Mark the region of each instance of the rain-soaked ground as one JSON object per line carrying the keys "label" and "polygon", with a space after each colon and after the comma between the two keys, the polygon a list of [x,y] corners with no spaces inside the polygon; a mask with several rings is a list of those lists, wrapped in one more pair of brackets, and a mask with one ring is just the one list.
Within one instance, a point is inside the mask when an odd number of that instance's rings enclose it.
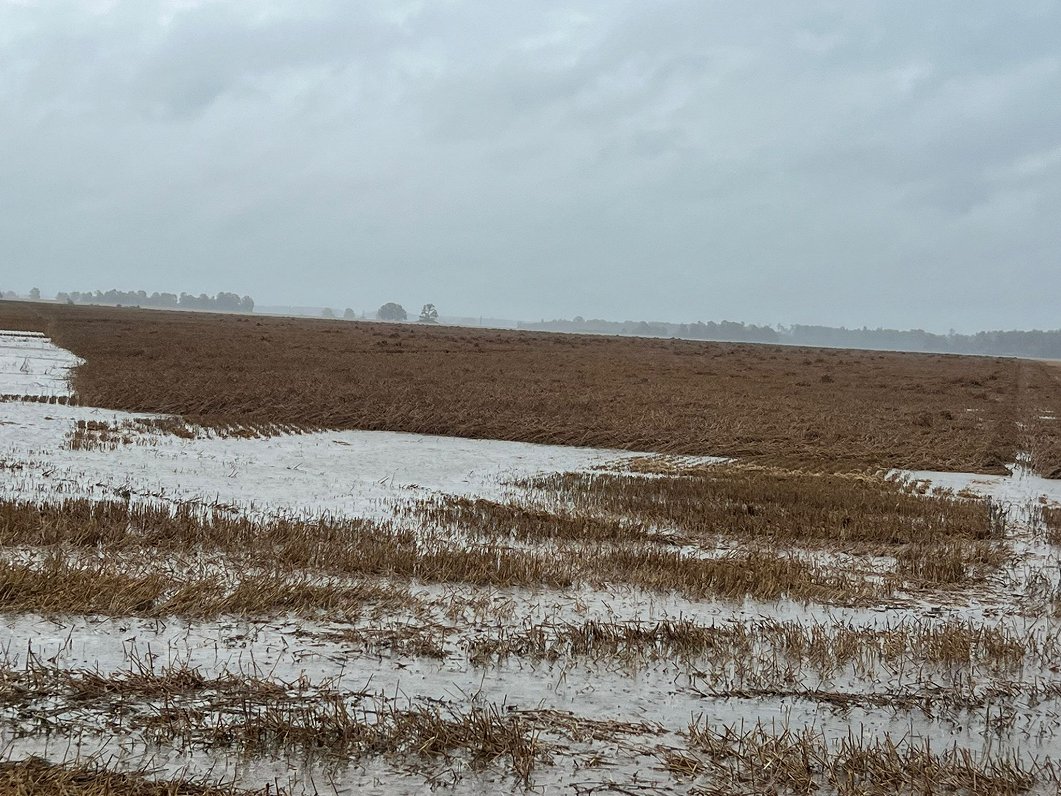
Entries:
{"label": "rain-soaked ground", "polygon": [[[990,497],[1005,513],[1011,560],[985,581],[959,591],[910,593],[859,605],[689,599],[625,586],[522,589],[404,583],[404,609],[381,605],[339,622],[290,616],[202,621],[15,614],[0,618],[0,744],[9,758],[39,755],[60,763],[90,756],[107,764],[254,787],[276,784],[301,792],[406,793],[445,784],[459,793],[493,793],[529,785],[547,792],[683,792],[712,782],[710,769],[681,771],[671,752],[688,752],[690,723],[740,733],[758,725],[775,734],[812,728],[829,742],[855,737],[969,750],[972,760],[1013,760],[1034,774],[1038,791],[1054,792],[1048,763],[1061,757],[1061,696],[1056,667],[1061,625],[1054,613],[1061,584],[1061,561],[1042,524],[1042,507],[1061,504],[1060,482],[1040,479],[1018,461],[1009,477],[946,473],[892,473],[957,493]],[[250,515],[394,517],[398,506],[425,496],[519,497],[517,482],[542,473],[622,469],[634,453],[375,432],[328,432],[241,439],[190,428],[179,437],[152,423],[158,417],[36,401],[0,402],[0,498],[53,502],[72,497],[219,506]],[[247,716],[275,718],[296,703],[310,711],[327,702],[368,723],[387,710],[439,712],[452,718],[480,709],[521,724],[544,752],[526,781],[502,757],[479,766],[466,747],[424,757],[407,748],[357,754],[328,739],[328,723],[316,713],[298,718],[322,739],[319,745],[284,741],[280,732],[248,742]],[[76,359],[39,336],[0,334],[0,395],[63,396]],[[666,626],[718,634],[718,642],[685,649],[648,633],[648,640],[596,644],[587,628],[658,628]],[[976,640],[963,660],[928,652],[920,640],[955,627]],[[113,444],[70,446],[78,421],[103,424],[121,437]],[[220,694],[225,677],[280,689],[256,704],[252,688],[239,704]],[[32,559],[39,551],[8,549],[4,560]],[[87,673],[118,685],[84,687]],[[151,687],[121,686],[135,675]]]}

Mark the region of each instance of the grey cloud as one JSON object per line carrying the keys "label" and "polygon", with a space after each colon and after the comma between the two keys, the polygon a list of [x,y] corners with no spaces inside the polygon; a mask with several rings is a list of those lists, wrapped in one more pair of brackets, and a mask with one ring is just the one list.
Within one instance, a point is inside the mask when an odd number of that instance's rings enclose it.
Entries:
{"label": "grey cloud", "polygon": [[1061,199],[1061,61],[1056,54],[1061,14],[1052,3],[912,2],[707,3],[689,0],[500,4],[481,1],[348,3],[327,0],[259,6],[227,0],[178,4],[162,0],[122,0],[95,11],[82,4],[0,5],[0,185],[0,287],[37,283],[47,291],[109,287],[253,292],[262,303],[377,305],[386,300],[437,303],[444,312],[533,318],[556,315],[907,325],[935,328],[1061,326],[1042,283],[1055,279]]}

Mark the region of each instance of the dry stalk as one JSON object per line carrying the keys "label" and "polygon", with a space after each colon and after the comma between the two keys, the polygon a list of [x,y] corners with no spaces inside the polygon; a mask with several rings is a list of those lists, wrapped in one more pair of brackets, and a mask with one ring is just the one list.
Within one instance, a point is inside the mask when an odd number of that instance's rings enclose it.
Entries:
{"label": "dry stalk", "polygon": [[867,794],[903,794],[928,796],[940,793],[961,793],[970,796],[998,796],[1024,794],[1038,782],[1056,782],[1056,772],[1051,764],[1029,766],[1003,754],[979,756],[957,746],[934,748],[928,739],[870,737],[853,733],[831,740],[813,726],[801,729],[775,728],[759,724],[749,728],[729,726],[714,727],[701,719],[690,725],[687,732],[688,750],[668,750],[663,753],[664,765],[678,777],[705,780],[704,793],[810,794],[824,789],[839,796],[863,796]]}
{"label": "dry stalk", "polygon": [[286,791],[273,787],[253,791],[196,782],[188,779],[157,780],[145,772],[120,772],[107,769],[101,764],[85,763],[66,765],[53,764],[40,758],[32,757],[23,760],[0,762],[0,794],[10,796],[285,796]]}

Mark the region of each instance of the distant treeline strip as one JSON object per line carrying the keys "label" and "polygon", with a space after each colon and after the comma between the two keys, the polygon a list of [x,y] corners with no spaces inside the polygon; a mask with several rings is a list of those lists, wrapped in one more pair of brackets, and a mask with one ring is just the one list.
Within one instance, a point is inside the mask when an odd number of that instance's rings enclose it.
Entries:
{"label": "distant treeline strip", "polygon": [[1043,331],[985,331],[969,335],[955,333],[937,334],[922,330],[870,329],[852,329],[813,325],[799,325],[771,327],[730,321],[714,322],[674,323],[639,321],[617,322],[576,317],[572,320],[557,320],[518,324],[524,330],[677,338],[708,341],[773,343],[805,346],[917,352],[1031,357],[1061,359],[1061,330]]}
{"label": "distant treeline strip", "polygon": [[236,293],[220,292],[213,296],[202,293],[197,296],[183,292],[179,294],[154,292],[149,294],[145,291],[121,291],[112,289],[105,292],[98,290],[94,292],[61,292],[57,294],[56,300],[64,303],[118,306],[136,306],[154,308],[178,308],[182,309],[237,312],[253,312],[255,304],[250,296],[240,296]]}

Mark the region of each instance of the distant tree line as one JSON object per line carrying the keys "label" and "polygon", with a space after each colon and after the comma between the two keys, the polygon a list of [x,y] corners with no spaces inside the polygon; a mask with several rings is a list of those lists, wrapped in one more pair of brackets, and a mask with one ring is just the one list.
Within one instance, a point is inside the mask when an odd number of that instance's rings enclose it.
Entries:
{"label": "distant tree line", "polygon": [[765,326],[728,321],[716,322],[673,323],[640,321],[614,322],[577,316],[570,320],[563,319],[519,324],[518,328],[528,330],[676,338],[725,342],[776,343],[794,345],[919,352],[968,354],[994,356],[1016,356],[1061,359],[1061,330],[1043,331],[986,331],[967,335],[955,333],[937,334],[922,330],[868,329],[852,329],[813,325]]}
{"label": "distant tree line", "polygon": [[[382,305],[376,312],[376,319],[386,321],[397,321],[402,322],[408,320],[409,315],[406,309],[400,304],[393,302],[389,302]],[[423,306],[418,319],[418,323],[437,324],[439,319],[439,314],[434,304],[428,303]]]}
{"label": "distant tree line", "polygon": [[542,321],[538,323],[519,323],[517,328],[529,330],[605,334],[650,337],[676,337],[688,339],[741,342],[782,343],[780,332],[772,327],[728,321],[716,322],[673,323],[644,321],[608,321],[600,319],[583,319],[580,315],[571,320]]}
{"label": "distant tree line", "polygon": [[1061,359],[1061,330],[1042,331],[1038,330],[984,331],[969,335],[956,333],[936,334],[922,330],[868,329],[853,329],[795,325],[786,330],[782,342],[803,345],[923,352],[969,354],[997,356],[1016,356]]}
{"label": "distant tree line", "polygon": [[[409,313],[402,305],[395,302],[387,302],[379,307],[375,314],[376,319],[384,321],[397,322],[403,322],[409,320]],[[438,324],[439,315],[435,304],[424,304],[417,320],[419,323]],[[321,310],[321,317],[327,319],[336,319],[340,317],[332,307],[326,307]],[[348,307],[343,312],[341,317],[345,320],[358,320],[357,314],[353,309]]]}
{"label": "distant tree line", "polygon": [[203,293],[198,296],[183,292],[179,294],[154,292],[149,294],[145,291],[121,291],[112,289],[105,292],[101,291],[89,292],[60,292],[56,297],[57,301],[78,304],[88,304],[132,306],[230,312],[254,312],[254,300],[249,296],[240,296],[236,293],[220,292],[213,296]]}

